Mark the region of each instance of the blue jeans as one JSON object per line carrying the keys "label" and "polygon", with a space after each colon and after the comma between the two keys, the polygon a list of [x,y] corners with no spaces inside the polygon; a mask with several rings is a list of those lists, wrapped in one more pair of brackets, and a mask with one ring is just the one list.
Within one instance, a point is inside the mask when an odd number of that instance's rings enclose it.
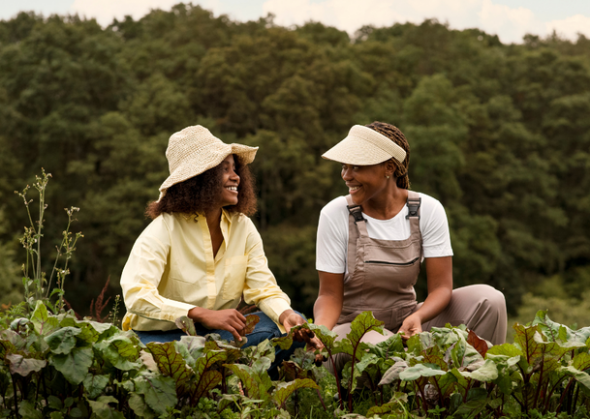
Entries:
{"label": "blue jeans", "polygon": [[[257,315],[260,319],[252,333],[246,335],[248,341],[242,348],[259,345],[263,340],[284,336],[281,332],[278,327],[267,315],[262,312],[256,312],[246,315]],[[164,343],[177,340],[186,335],[182,330],[178,329],[167,331],[134,331],[144,345],[150,342]],[[281,365],[284,360],[288,360],[296,348],[303,348],[306,342],[300,342],[294,341],[290,349],[284,350],[275,346],[275,359],[268,371],[270,376],[274,380],[278,379],[278,372],[277,367]],[[231,341],[234,339],[232,334],[228,331],[219,329],[214,330],[208,329],[199,323],[195,323],[196,332],[200,336],[204,336],[207,334],[216,333],[220,335],[221,339]]]}

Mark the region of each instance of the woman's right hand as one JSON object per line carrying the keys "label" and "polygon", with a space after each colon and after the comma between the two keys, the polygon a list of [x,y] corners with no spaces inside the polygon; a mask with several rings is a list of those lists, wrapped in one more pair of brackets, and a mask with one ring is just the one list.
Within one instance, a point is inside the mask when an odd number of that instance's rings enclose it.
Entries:
{"label": "woman's right hand", "polygon": [[188,317],[209,329],[219,329],[229,331],[234,337],[235,341],[241,341],[242,339],[240,334],[245,327],[246,319],[240,312],[234,309],[216,310],[210,310],[196,307],[190,310],[189,309]]}

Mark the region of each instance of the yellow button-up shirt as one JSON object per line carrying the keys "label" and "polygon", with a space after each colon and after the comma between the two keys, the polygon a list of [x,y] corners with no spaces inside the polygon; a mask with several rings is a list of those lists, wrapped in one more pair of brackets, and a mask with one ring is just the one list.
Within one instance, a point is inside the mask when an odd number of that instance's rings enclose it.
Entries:
{"label": "yellow button-up shirt", "polygon": [[195,307],[217,310],[237,308],[242,295],[248,304],[255,304],[283,330],[278,320],[281,313],[290,308],[290,298],[282,292],[269,268],[264,252],[261,238],[255,226],[247,216],[239,213],[229,213],[223,210],[220,225],[224,240],[214,259],[210,234],[205,217],[201,215],[163,214],[152,221],[137,240],[122,273],[121,284],[127,312],[123,320],[123,330],[132,329],[142,331],[176,329],[175,318],[187,315],[189,310]]}

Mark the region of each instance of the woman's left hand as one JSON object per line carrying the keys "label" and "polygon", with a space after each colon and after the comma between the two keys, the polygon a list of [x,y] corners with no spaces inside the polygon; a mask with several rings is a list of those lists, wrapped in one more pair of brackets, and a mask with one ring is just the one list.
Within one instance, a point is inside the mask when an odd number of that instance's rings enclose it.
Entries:
{"label": "woman's left hand", "polygon": [[422,332],[422,325],[420,317],[414,313],[405,318],[398,332],[403,332],[402,338],[406,340],[412,336],[421,332]]}

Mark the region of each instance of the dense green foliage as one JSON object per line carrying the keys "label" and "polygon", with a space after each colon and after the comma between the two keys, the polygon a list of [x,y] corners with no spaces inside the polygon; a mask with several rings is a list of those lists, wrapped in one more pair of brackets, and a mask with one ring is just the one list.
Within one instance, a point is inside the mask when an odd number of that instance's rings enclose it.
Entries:
{"label": "dense green foliage", "polygon": [[[452,230],[455,284],[489,283],[506,293],[510,310],[515,313],[524,292],[544,278],[559,276],[567,297],[576,300],[582,294],[571,284],[584,278],[589,286],[590,247],[590,41],[581,36],[577,42],[528,36],[522,45],[503,45],[494,37],[477,30],[456,31],[434,21],[381,28],[362,28],[353,39],[343,32],[314,22],[292,30],[274,25],[271,18],[241,24],[193,6],[179,4],[170,11],[155,10],[137,22],[129,18],[102,29],[94,20],[22,13],[0,26],[0,242],[11,243],[26,223],[13,190],[32,180],[42,167],[53,174],[56,186],[47,197],[49,219],[57,219],[69,202],[81,207],[76,228],[86,234],[71,265],[70,295],[75,295],[74,308],[83,313],[109,276],[115,285],[134,241],[148,221],[143,214],[147,202],[158,197],[158,187],[168,174],[164,153],[170,133],[201,122],[225,140],[262,146],[253,167],[257,180],[260,208],[255,220],[260,229],[271,266],[281,286],[293,299],[295,308],[309,313],[318,290],[315,270],[315,233],[319,211],[329,200],[345,192],[337,164],[321,160],[320,154],[345,136],[350,126],[379,120],[399,125],[412,146],[410,174],[413,189],[435,196],[445,205]],[[1,245],[0,250],[0,283],[3,293],[16,292],[21,283],[12,257],[17,246]],[[46,226],[49,237],[59,237],[61,223]],[[44,246],[60,245],[46,240]]]}
{"label": "dense green foliage", "polygon": [[[178,341],[143,345],[133,331],[123,332],[112,324],[76,319],[73,313],[61,311],[56,315],[39,299],[31,314],[22,317],[23,303],[0,315],[0,416],[34,418],[200,418],[217,419],[314,417],[319,418],[484,418],[510,417],[514,418],[587,417],[590,400],[590,327],[575,331],[552,321],[541,310],[531,326],[515,325],[515,343],[492,347],[464,328],[438,328],[410,337],[406,348],[399,333],[376,345],[362,343],[361,338],[369,331],[383,332],[382,324],[369,312],[362,313],[353,321],[350,334],[336,342],[335,334],[322,326],[307,324],[298,327],[312,329],[325,345],[328,362],[338,353],[350,354],[351,358],[340,378],[334,378],[325,368],[314,365],[314,355],[299,348],[291,360],[281,363],[279,380],[272,381],[267,371],[275,357],[275,344],[287,349],[292,343],[292,334],[241,350],[236,343],[221,342],[218,335],[196,336],[189,331]],[[251,314],[252,325],[257,323],[258,317]]]}

